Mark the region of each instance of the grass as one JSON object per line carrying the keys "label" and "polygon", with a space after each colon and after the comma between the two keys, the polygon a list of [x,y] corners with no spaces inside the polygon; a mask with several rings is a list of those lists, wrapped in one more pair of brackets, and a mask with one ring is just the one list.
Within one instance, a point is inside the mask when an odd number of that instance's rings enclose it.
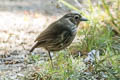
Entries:
{"label": "grass", "polygon": [[[85,35],[83,36],[86,36],[77,43],[78,44],[73,44],[73,46],[66,51],[60,51],[58,56],[56,58],[55,56],[54,62],[55,68],[52,68],[50,62],[45,61],[44,65],[36,64],[41,68],[40,71],[36,72],[36,76],[38,77],[33,77],[37,80],[119,80],[120,78],[120,36],[120,13],[119,15],[120,7],[120,1],[118,0],[109,0],[109,2],[105,1],[107,0],[102,0],[98,1],[102,4],[99,4],[93,5],[91,1],[92,0],[89,0],[85,3],[88,3],[88,8],[86,8],[87,13],[83,12],[76,8],[74,6],[63,0],[59,0],[59,1],[68,7],[81,13],[89,19],[89,22],[82,24],[85,25],[84,28],[83,28],[78,31],[78,37]],[[82,53],[87,53],[94,49],[95,50],[99,50],[101,55],[99,62],[97,59],[94,64],[85,64],[83,61],[84,58],[79,56],[80,57],[74,58],[73,55],[70,55],[69,52],[70,54],[73,47]],[[34,56],[34,60],[37,61],[38,57]],[[30,78],[26,76],[26,80]]]}

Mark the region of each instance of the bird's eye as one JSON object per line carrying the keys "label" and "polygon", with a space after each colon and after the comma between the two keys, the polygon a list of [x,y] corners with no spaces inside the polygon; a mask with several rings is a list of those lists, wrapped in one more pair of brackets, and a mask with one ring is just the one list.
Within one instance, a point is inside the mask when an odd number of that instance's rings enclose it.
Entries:
{"label": "bird's eye", "polygon": [[73,19],[78,20],[79,19],[79,15],[77,15],[73,17],[75,18]]}

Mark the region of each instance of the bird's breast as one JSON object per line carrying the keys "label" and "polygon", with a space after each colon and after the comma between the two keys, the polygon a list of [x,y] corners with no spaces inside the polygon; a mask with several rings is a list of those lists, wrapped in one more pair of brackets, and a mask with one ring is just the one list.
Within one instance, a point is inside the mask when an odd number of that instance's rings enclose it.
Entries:
{"label": "bird's breast", "polygon": [[75,25],[71,27],[71,29],[72,35],[76,35],[77,29],[77,27]]}

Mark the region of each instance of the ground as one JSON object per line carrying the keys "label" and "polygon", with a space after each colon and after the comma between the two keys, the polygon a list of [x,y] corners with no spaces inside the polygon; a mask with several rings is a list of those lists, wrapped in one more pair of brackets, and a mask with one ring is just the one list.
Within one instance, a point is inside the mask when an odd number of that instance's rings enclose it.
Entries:
{"label": "ground", "polygon": [[[120,15],[119,13],[120,9],[120,0],[0,0],[0,80],[120,80],[120,58],[119,60],[120,54],[120,46],[119,48],[120,39],[119,35],[120,31],[120,19],[119,21]],[[86,22],[81,22],[78,28],[78,33],[71,46],[67,49],[52,53],[53,62],[55,67],[52,67],[47,51],[42,48],[36,49],[32,53],[28,52],[35,43],[34,40],[48,25],[57,20],[62,16],[67,13],[71,12],[71,11],[75,10],[81,13],[81,15],[90,20]],[[67,1],[68,3],[64,2]]]}
{"label": "ground", "polygon": [[[64,6],[56,0],[46,0],[46,2],[43,1],[45,0],[4,0],[0,0],[0,80],[5,79],[11,79],[15,80],[16,79],[20,76],[24,76],[25,73],[26,75],[28,71],[34,70],[35,67],[33,62],[29,61],[28,58],[30,53],[29,52],[30,49],[34,43],[35,38],[39,35],[39,33],[43,30],[52,22],[56,20],[61,16],[66,13],[71,11],[71,10]],[[34,54],[40,54],[42,60],[40,61],[44,60],[45,56],[49,56],[44,51],[43,49],[37,49]],[[72,3],[75,4],[75,3],[76,2]]]}

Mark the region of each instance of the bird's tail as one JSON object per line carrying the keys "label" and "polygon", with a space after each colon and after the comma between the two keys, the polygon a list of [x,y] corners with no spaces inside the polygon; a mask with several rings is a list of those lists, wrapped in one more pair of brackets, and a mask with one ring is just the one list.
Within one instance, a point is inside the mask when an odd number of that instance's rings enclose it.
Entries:
{"label": "bird's tail", "polygon": [[30,49],[30,53],[31,52],[38,46],[38,42]]}
{"label": "bird's tail", "polygon": [[30,50],[31,53],[35,48],[33,46]]}

